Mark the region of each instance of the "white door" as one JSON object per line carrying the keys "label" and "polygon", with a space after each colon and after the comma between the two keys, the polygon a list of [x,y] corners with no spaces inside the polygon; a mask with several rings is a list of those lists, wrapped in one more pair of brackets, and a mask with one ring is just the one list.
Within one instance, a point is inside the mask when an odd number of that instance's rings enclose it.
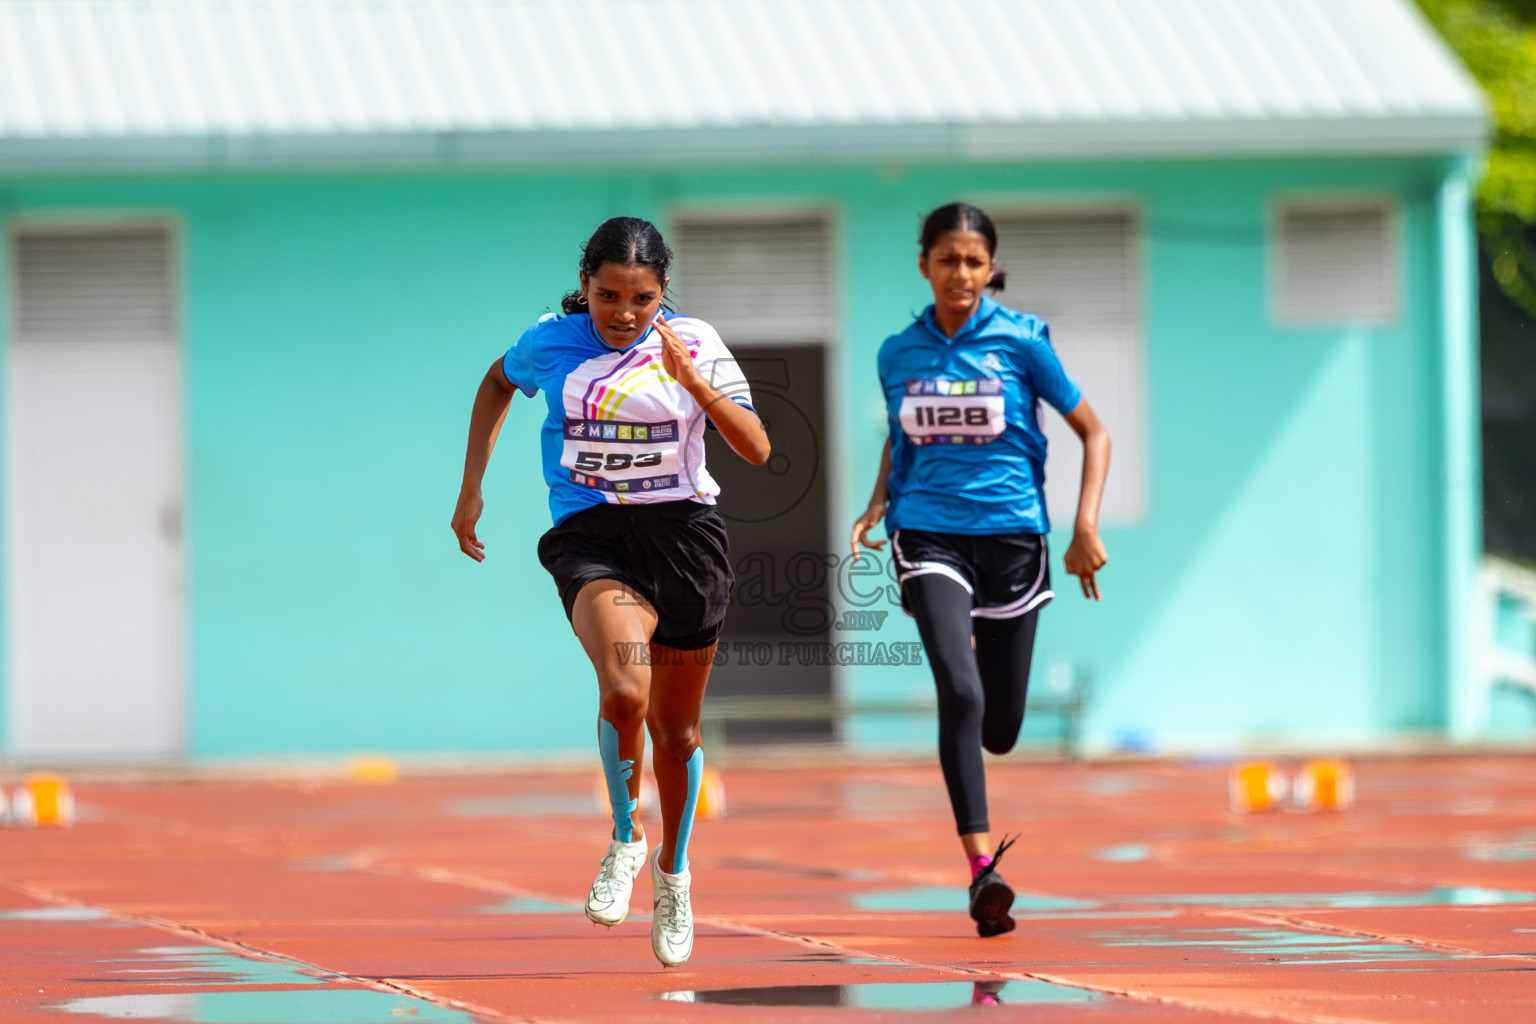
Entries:
{"label": "white door", "polygon": [[142,762],[177,758],[183,750],[183,633],[181,395],[168,232],[141,228],[86,232],[22,231],[13,236],[14,333],[7,366],[6,556],[12,754],[23,762]]}

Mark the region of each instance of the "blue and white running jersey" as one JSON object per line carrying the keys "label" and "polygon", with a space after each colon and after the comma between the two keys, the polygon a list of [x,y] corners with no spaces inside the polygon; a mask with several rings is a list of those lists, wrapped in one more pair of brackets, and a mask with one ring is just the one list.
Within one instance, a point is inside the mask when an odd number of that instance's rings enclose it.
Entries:
{"label": "blue and white running jersey", "polygon": [[[592,505],[691,500],[713,505],[720,488],[706,470],[703,435],[708,420],[696,400],[663,369],[661,336],[653,329],[622,350],[604,343],[586,313],[566,316],[548,313],[531,326],[504,356],[502,367],[509,381],[531,398],[544,389],[548,413],[540,431],[543,474],[549,489],[550,508],[555,524]],[[739,404],[752,409],[749,389],[736,362],[710,324],[692,317],[664,313],[665,321],[684,340],[703,378]]]}
{"label": "blue and white running jersey", "polygon": [[1047,441],[1040,424],[1040,398],[1064,414],[1076,409],[1082,393],[1066,373],[1050,344],[1048,327],[1040,317],[1015,311],[984,296],[976,313],[951,340],[936,326],[931,305],[908,328],[884,341],[878,356],[879,375],[886,396],[891,444],[887,529],[915,529],[962,534],[1047,533],[1050,529],[1043,493]]}

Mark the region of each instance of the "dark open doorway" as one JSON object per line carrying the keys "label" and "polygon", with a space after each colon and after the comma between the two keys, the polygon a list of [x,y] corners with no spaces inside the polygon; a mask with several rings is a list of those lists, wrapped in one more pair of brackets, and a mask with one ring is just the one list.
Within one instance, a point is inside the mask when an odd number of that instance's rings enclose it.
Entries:
{"label": "dark open doorway", "polygon": [[[766,467],[753,467],[734,455],[714,431],[708,436],[707,463],[722,489],[719,506],[729,524],[732,561],[738,581],[709,688],[711,697],[830,698],[833,690],[833,667],[794,654],[786,657],[787,645],[826,646],[833,619],[829,572],[827,457],[825,445],[826,366],[823,346],[738,346],[733,350],[751,387],[754,404],[768,431],[775,452]],[[834,739],[833,722],[760,718],[725,722],[726,743],[802,742]]]}

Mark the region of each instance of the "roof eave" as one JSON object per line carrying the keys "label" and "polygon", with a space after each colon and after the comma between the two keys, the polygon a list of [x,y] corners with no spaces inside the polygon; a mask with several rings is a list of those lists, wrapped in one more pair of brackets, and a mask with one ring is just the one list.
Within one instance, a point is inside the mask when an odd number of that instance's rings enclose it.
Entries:
{"label": "roof eave", "polygon": [[1202,159],[1261,156],[1426,156],[1480,152],[1488,143],[1488,125],[1482,114],[1458,113],[1412,117],[1231,121],[1020,123],[687,127],[622,131],[392,131],[367,133],[50,137],[0,138],[0,175],[15,177],[46,173],[98,175],[201,172],[453,169],[592,168],[600,161],[628,167],[770,164],[842,164],[862,162],[1018,162],[1152,158]]}

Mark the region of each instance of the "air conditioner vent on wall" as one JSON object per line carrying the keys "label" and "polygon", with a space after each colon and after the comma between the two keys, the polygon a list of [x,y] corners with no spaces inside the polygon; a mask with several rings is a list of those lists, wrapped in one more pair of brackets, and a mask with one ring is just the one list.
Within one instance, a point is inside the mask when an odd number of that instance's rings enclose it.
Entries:
{"label": "air conditioner vent on wall", "polygon": [[170,231],[161,227],[137,226],[83,230],[29,227],[14,232],[11,259],[17,342],[162,339],[174,336],[176,323]]}

